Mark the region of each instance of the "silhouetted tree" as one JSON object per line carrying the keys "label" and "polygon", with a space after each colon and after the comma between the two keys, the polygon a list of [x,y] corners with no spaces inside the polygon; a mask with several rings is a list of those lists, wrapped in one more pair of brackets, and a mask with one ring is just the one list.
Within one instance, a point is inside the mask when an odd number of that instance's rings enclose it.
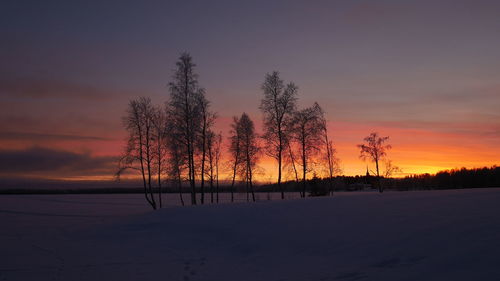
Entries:
{"label": "silhouetted tree", "polygon": [[329,188],[329,194],[332,195],[334,189],[333,187],[334,175],[341,172],[339,165],[339,160],[336,156],[336,150],[333,145],[333,142],[329,138],[327,122],[325,115],[325,113],[318,104],[320,118],[319,123],[321,127],[322,137],[322,141],[324,146],[325,154],[324,160],[327,162],[327,172],[329,180],[328,182]]}
{"label": "silhouetted tree", "polygon": [[214,150],[215,169],[216,189],[216,202],[219,203],[219,167],[221,156],[222,132],[221,134],[221,132],[215,137]]}
{"label": "silhouetted tree", "polygon": [[392,160],[386,160],[385,163],[385,169],[384,176],[386,177],[390,177],[397,173],[401,173],[402,171],[402,169],[401,168],[397,166],[392,163]]}
{"label": "silhouetted tree", "polygon": [[262,86],[264,97],[262,98],[260,108],[264,116],[264,131],[263,138],[266,143],[266,151],[268,155],[276,159],[278,163],[278,177],[277,181],[281,194],[281,198],[284,199],[284,193],[281,186],[283,153],[287,147],[288,135],[285,129],[287,121],[292,115],[296,107],[297,93],[298,88],[295,84],[290,83],[285,86],[283,80],[279,78],[279,73],[275,71],[270,74],[266,74],[265,80]]}
{"label": "silhouetted tree", "polygon": [[234,186],[238,169],[239,166],[242,160],[241,149],[242,136],[239,119],[238,117],[234,116],[231,125],[231,129],[229,133],[229,142],[230,140],[229,151],[231,156],[232,170],[232,180],[230,189],[231,193],[231,202],[234,202]]}
{"label": "silhouetted tree", "polygon": [[323,156],[324,156],[323,160],[327,162],[326,169],[327,167],[327,175],[329,179],[328,181],[329,189],[329,194],[333,196],[334,188],[334,176],[339,175],[343,172],[340,166],[340,160],[337,156],[337,151],[334,147],[333,145],[333,141],[325,139],[324,148],[326,152]]}
{"label": "silhouetted tree", "polygon": [[179,140],[181,140],[181,135],[178,135],[178,131],[173,129],[173,124],[169,122],[169,134],[167,135],[168,139],[168,150],[169,156],[168,158],[167,173],[170,177],[170,182],[171,180],[173,186],[177,186],[180,202],[184,207],[184,202],[182,192],[182,176],[184,171],[187,167],[187,154],[182,153],[183,143]]}
{"label": "silhouetted tree", "polygon": [[308,166],[311,155],[319,151],[322,138],[321,113],[321,109],[317,103],[316,103],[311,107],[306,108],[299,111],[295,112],[292,121],[292,136],[298,143],[301,156],[302,174],[302,197],[305,197],[307,173],[309,168]]}
{"label": "silhouetted tree", "polygon": [[152,136],[153,130],[153,121],[154,109],[149,98],[142,97],[138,99],[130,101],[127,109],[127,113],[123,119],[123,123],[129,134],[126,149],[119,161],[119,167],[116,176],[118,180],[122,173],[128,169],[132,169],[140,171],[142,178],[144,189],[145,200],[150,204],[153,209],[156,209],[156,204],[151,184],[153,159],[153,140]]}
{"label": "silhouetted tree", "polygon": [[[201,162],[200,166],[201,170],[200,175],[200,180],[201,204],[204,204],[204,200],[205,170],[207,154],[207,140],[210,130],[214,123],[216,116],[209,108],[210,103],[204,96],[202,91],[201,94],[197,95],[197,101],[200,112],[201,118],[201,123],[199,136],[197,139],[198,148],[201,150]],[[210,184],[213,184],[212,180]]]}
{"label": "silhouetted tree", "polygon": [[167,119],[167,114],[165,108],[158,107],[154,107],[152,117],[153,130],[152,134],[154,149],[154,157],[156,169],[158,189],[159,207],[162,208],[162,183],[161,176],[165,171],[166,160],[168,146],[167,145],[168,134]]}
{"label": "silhouetted tree", "polygon": [[292,168],[292,171],[294,175],[296,183],[297,182],[299,182],[298,173],[296,165],[296,157],[294,153],[294,149],[292,147],[292,142],[290,141],[287,142],[287,147],[286,149],[288,153],[285,153],[284,162]]}
{"label": "silhouetted tree", "polygon": [[208,160],[208,170],[206,173],[208,177],[209,181],[210,189],[210,201],[213,205],[214,201],[214,180],[216,176],[215,171],[216,154],[217,136],[213,131],[209,130],[207,133],[207,141],[206,141]]}
{"label": "silhouetted tree", "polygon": [[194,206],[197,202],[196,197],[196,176],[195,153],[196,140],[198,132],[200,132],[202,123],[202,116],[199,101],[204,94],[203,90],[198,83],[198,76],[194,71],[195,64],[193,63],[192,58],[188,53],[183,53],[176,64],[177,68],[172,77],[173,81],[169,83],[170,93],[169,109],[172,120],[174,133],[179,136],[182,147],[181,153],[186,154],[188,173],[188,178],[191,189],[191,202]]}
{"label": "silhouetted tree", "polygon": [[387,150],[392,149],[391,145],[385,143],[389,138],[388,136],[384,137],[380,137],[377,132],[372,132],[370,135],[364,138],[364,144],[357,145],[358,148],[360,148],[360,158],[364,160],[368,159],[376,164],[376,171],[379,188],[379,192],[383,192],[383,188],[380,184],[379,161],[385,158]]}
{"label": "silhouetted tree", "polygon": [[239,127],[241,131],[241,142],[240,142],[243,159],[242,164],[244,164],[244,177],[246,182],[247,190],[247,202],[248,200],[248,187],[252,195],[252,199],[255,203],[255,195],[253,187],[253,175],[254,171],[258,158],[259,150],[259,146],[257,142],[257,135],[255,131],[254,123],[246,113],[243,113],[239,119]]}

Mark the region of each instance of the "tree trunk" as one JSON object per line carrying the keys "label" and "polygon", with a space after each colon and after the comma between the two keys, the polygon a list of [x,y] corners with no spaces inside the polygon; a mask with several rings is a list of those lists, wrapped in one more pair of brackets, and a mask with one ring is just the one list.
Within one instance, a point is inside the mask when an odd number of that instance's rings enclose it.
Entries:
{"label": "tree trunk", "polygon": [[376,165],[377,179],[378,188],[380,193],[384,192],[383,191],[383,187],[382,189],[380,178],[379,171],[379,167],[378,158],[376,158],[375,161]]}
{"label": "tree trunk", "polygon": [[249,202],[249,186],[248,173],[246,176],[246,201]]}
{"label": "tree trunk", "polygon": [[[236,175],[238,161],[239,161],[239,147],[238,149],[236,153],[235,160],[233,168],[233,174],[231,188],[231,202],[234,202],[234,187]],[[239,146],[239,144],[238,143],[238,148]]]}
{"label": "tree trunk", "polygon": [[202,149],[201,170],[201,181],[200,183],[201,201],[202,206],[204,203],[204,196],[205,172],[206,149],[206,132],[207,122],[206,118],[207,118],[206,114],[207,114],[205,110],[203,113],[203,117],[202,138]]}
{"label": "tree trunk", "polygon": [[162,208],[162,195],[161,176],[161,168],[162,158],[161,153],[160,138],[158,141],[158,177],[158,185],[159,203],[159,208]]}
{"label": "tree trunk", "polygon": [[139,158],[141,170],[142,180],[143,178],[144,193],[146,201],[155,209],[154,205],[151,201],[148,195],[147,188],[146,178],[145,173],[144,161],[143,142],[143,133],[142,128],[140,124],[139,117],[137,112],[136,110],[135,114],[137,129],[138,130],[139,144],[138,148],[139,152]]}
{"label": "tree trunk", "polygon": [[187,136],[187,144],[188,152],[187,150],[188,156],[188,178],[191,189],[191,203],[192,205],[196,205],[196,197],[195,190],[193,165],[193,161],[190,140],[189,141],[189,136]]}
{"label": "tree trunk", "polygon": [[302,197],[305,198],[306,196],[306,177],[307,165],[306,152],[306,148],[305,139],[303,139],[302,142],[302,156],[303,176],[302,183],[303,181],[303,186]]}
{"label": "tree trunk", "polygon": [[151,165],[150,160],[147,161],[147,165],[148,183],[148,188],[152,204],[154,210],[155,209],[156,211],[156,203],[154,197],[153,191],[151,183],[151,177],[152,179],[151,172]]}
{"label": "tree trunk", "polygon": [[218,162],[216,165],[216,203],[219,203],[219,179],[218,166]]}
{"label": "tree trunk", "polygon": [[213,159],[212,152],[213,151],[209,150],[210,160],[209,159],[210,165],[210,188],[211,204],[215,203],[214,202],[214,193],[213,176],[214,178],[213,169]]}
{"label": "tree trunk", "polygon": [[333,153],[332,146],[329,141],[328,136],[327,130],[325,124],[324,132],[325,136],[325,140],[327,151],[327,157],[329,173],[329,195],[333,195],[334,190],[333,189],[333,159],[332,151]]}
{"label": "tree trunk", "polygon": [[184,206],[185,205],[182,194],[182,181],[180,173],[180,171],[178,168],[177,175],[178,176],[177,179],[179,191],[179,195],[182,206]]}
{"label": "tree trunk", "polygon": [[237,162],[235,161],[234,167],[233,170],[233,175],[232,179],[231,188],[230,193],[231,191],[231,202],[234,202],[234,188],[236,173],[237,166]]}
{"label": "tree trunk", "polygon": [[220,151],[220,147],[222,139],[222,137],[220,133],[217,136],[217,143],[215,157],[215,168],[216,186],[216,203],[219,203],[219,169]]}
{"label": "tree trunk", "polygon": [[280,190],[281,194],[281,198],[282,200],[286,197],[284,197],[284,193],[283,189],[281,185],[281,180],[282,162],[282,152],[281,139],[280,142],[280,147],[278,153],[278,182],[277,182],[279,190]]}
{"label": "tree trunk", "polygon": [[257,201],[255,199],[255,195],[253,187],[252,178],[252,170],[249,162],[248,165],[248,179],[250,187],[250,190],[252,194],[252,198],[253,202]]}
{"label": "tree trunk", "polygon": [[146,125],[146,162],[147,166],[148,182],[148,187],[153,209],[156,209],[156,203],[155,201],[151,183],[152,172],[151,169],[151,162],[152,158],[151,151],[151,146],[149,141],[150,139],[150,129],[149,125]]}
{"label": "tree trunk", "polygon": [[191,146],[188,153],[189,176],[189,180],[191,188],[191,204],[193,205],[197,205],[196,193],[195,180],[194,162],[193,149]]}
{"label": "tree trunk", "polygon": [[158,187],[159,203],[159,208],[162,208],[162,189],[160,176],[160,172],[158,172]]}
{"label": "tree trunk", "polygon": [[[143,181],[144,191],[145,198],[148,203],[155,209],[155,207],[153,203],[151,201],[148,195],[147,185],[144,164],[144,160],[142,156],[143,155],[142,148],[142,144],[138,145],[141,147],[139,150],[139,154],[141,155],[139,158],[141,169],[141,173]],[[141,137],[140,139],[142,139]],[[140,141],[141,143],[141,140]]]}
{"label": "tree trunk", "polygon": [[253,202],[256,202],[254,188],[253,190],[252,178],[250,178],[250,187],[252,195],[252,198]]}
{"label": "tree trunk", "polygon": [[211,204],[215,203],[214,202],[214,194],[213,185],[213,181],[214,180],[210,179],[210,190],[211,200]]}
{"label": "tree trunk", "polygon": [[296,168],[295,161],[295,160],[290,143],[289,141],[288,146],[288,148],[290,156],[292,162],[292,166],[294,171],[295,177],[297,184],[299,181],[298,176],[298,172]]}
{"label": "tree trunk", "polygon": [[[204,183],[205,174],[204,176],[205,168],[205,158],[206,154],[205,149],[205,139],[204,141],[203,139],[203,144],[201,165],[201,180],[200,184],[201,200],[200,199],[202,206],[204,203]],[[202,138],[204,139],[204,137]]]}
{"label": "tree trunk", "polygon": [[193,149],[191,146],[189,154],[189,177],[191,188],[191,201],[192,205],[197,205],[196,190],[195,184],[195,180],[194,161]]}

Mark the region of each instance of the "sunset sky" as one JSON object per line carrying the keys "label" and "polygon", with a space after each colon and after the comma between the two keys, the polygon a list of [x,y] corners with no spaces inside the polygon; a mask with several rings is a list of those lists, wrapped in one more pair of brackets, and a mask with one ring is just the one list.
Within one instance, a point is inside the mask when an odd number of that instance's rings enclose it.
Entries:
{"label": "sunset sky", "polygon": [[[365,174],[367,164],[358,158],[358,145],[372,130],[389,137],[393,148],[387,156],[407,174],[433,172],[444,169],[490,166],[500,163],[500,1],[168,1],[6,1],[0,5],[0,178],[111,179],[116,166],[115,158],[122,151],[126,134],[121,123],[128,101],[139,96],[150,96],[158,105],[168,99],[167,86],[179,55],[185,50],[193,56],[201,84],[219,117],[216,130],[228,136],[230,117],[246,112],[253,118],[260,133],[262,126],[262,116],[258,108],[262,94],[260,87],[266,73],[278,70],[285,82],[294,81],[299,87],[299,106],[306,107],[317,101],[327,113],[330,131],[345,175]],[[264,158],[260,165],[268,170],[259,180],[270,180],[276,169],[271,159]]]}

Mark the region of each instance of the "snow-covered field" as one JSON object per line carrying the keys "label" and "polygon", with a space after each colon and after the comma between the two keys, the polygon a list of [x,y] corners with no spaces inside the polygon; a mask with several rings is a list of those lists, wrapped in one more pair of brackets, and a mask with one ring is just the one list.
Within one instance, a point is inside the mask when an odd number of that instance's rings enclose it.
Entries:
{"label": "snow-covered field", "polygon": [[420,280],[500,280],[500,189],[479,189],[473,190],[370,193],[338,193],[333,197],[189,207],[171,207],[154,212],[149,209],[140,195],[66,195],[0,196],[0,280],[179,280],[184,281],[207,280]]}

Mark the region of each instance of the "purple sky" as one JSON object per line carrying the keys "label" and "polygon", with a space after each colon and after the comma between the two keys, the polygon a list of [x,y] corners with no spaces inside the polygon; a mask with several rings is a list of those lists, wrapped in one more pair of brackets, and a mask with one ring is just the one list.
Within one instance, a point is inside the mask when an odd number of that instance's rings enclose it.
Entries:
{"label": "purple sky", "polygon": [[[0,10],[0,156],[2,167],[13,166],[7,161],[18,153],[33,161],[55,161],[45,149],[75,156],[91,166],[106,160],[94,158],[119,154],[124,133],[119,120],[129,99],[141,95],[150,96],[157,103],[165,101],[168,95],[166,87],[179,54],[183,51],[190,52],[198,66],[200,81],[220,118],[219,128],[227,134],[227,119],[246,110],[260,125],[259,103],[261,96],[260,86],[266,73],[278,69],[286,81],[293,81],[299,86],[300,106],[307,106],[317,100],[328,113],[334,137],[347,174],[358,174],[366,165],[358,160],[355,145],[374,128],[394,140],[394,157],[407,173],[433,171],[443,168],[489,165],[500,161],[500,54],[500,1],[25,1],[3,1]],[[2,176],[23,174],[23,166],[19,164]],[[92,170],[83,173],[67,172],[67,177],[92,175]],[[35,174],[48,172],[34,168]],[[418,144],[412,137],[420,138]]]}

